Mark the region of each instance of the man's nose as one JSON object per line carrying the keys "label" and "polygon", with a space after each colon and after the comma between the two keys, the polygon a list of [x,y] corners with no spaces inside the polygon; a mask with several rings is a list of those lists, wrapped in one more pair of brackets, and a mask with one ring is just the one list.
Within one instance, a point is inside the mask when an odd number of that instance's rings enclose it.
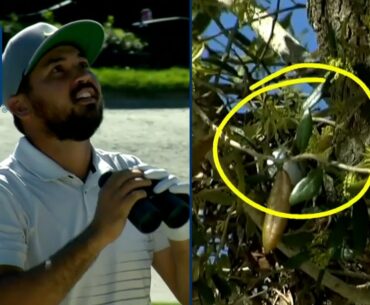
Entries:
{"label": "man's nose", "polygon": [[84,68],[78,67],[79,68],[75,69],[74,78],[74,82],[75,84],[80,83],[93,82],[93,80],[92,73],[88,70]]}

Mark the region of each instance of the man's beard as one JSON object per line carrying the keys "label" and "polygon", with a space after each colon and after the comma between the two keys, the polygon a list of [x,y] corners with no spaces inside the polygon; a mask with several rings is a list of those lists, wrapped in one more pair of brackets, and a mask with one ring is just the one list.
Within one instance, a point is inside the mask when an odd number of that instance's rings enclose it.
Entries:
{"label": "man's beard", "polygon": [[103,119],[103,106],[104,102],[102,99],[100,102],[92,104],[83,105],[83,111],[77,111],[73,107],[66,116],[62,117],[55,112],[53,116],[42,108],[44,103],[34,103],[36,113],[43,121],[48,131],[61,141],[65,140],[84,141],[88,139],[93,135],[100,125]]}
{"label": "man's beard", "polygon": [[103,109],[102,104],[97,105],[93,104],[90,104],[85,106],[89,113],[86,116],[86,113],[79,114],[72,110],[68,116],[63,120],[49,120],[45,119],[44,121],[49,131],[53,133],[60,141],[65,140],[83,141],[89,139],[93,135],[100,125],[102,121],[103,117]]}

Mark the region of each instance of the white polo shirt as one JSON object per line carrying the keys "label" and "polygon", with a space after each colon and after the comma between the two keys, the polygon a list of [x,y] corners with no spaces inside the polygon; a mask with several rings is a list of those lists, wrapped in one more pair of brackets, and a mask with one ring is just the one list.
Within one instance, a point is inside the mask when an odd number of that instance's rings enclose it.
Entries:
{"label": "white polo shirt", "polygon": [[[123,170],[140,163],[139,159],[133,156],[93,149],[92,166],[85,183],[38,150],[23,136],[19,142],[13,154],[0,164],[0,265],[13,265],[27,270],[45,261],[83,231],[91,222],[95,213],[99,192],[98,179],[104,173],[111,170]],[[153,253],[169,246],[168,240],[160,229],[151,234],[142,234],[128,220],[120,237],[104,249],[90,268],[73,288],[61,304],[66,305],[101,305],[106,304],[145,305],[150,304],[150,281]]]}

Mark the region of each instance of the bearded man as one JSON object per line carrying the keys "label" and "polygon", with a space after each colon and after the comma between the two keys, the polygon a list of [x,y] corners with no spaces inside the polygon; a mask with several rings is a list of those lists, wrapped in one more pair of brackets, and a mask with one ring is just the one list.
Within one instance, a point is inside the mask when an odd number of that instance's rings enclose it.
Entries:
{"label": "bearded man", "polygon": [[[69,305],[76,304],[99,305],[107,304],[150,305],[150,267],[154,267],[181,303],[189,304],[189,222],[178,228],[169,227],[164,223],[152,233],[142,233],[128,218],[132,207],[139,201],[147,197],[146,188],[151,186],[154,178],[160,180],[153,190],[156,195],[166,191],[177,193],[189,193],[189,185],[181,182],[165,171],[145,165],[135,156],[103,151],[92,146],[90,139],[103,120],[103,99],[100,84],[89,68],[99,54],[104,42],[104,30],[100,24],[91,20],[79,20],[58,28],[46,23],[37,23],[22,30],[9,41],[2,56],[3,70],[3,102],[13,115],[15,126],[24,135],[19,141],[13,154],[0,164],[0,303],[6,305]],[[107,172],[113,173],[101,188],[99,179]]]}

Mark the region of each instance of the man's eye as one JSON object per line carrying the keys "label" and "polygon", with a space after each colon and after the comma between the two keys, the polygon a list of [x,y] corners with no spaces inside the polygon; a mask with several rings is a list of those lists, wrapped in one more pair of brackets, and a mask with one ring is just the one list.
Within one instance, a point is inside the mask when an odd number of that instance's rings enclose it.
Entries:
{"label": "man's eye", "polygon": [[64,71],[62,67],[60,66],[55,66],[54,68],[53,66],[52,73],[59,73]]}

